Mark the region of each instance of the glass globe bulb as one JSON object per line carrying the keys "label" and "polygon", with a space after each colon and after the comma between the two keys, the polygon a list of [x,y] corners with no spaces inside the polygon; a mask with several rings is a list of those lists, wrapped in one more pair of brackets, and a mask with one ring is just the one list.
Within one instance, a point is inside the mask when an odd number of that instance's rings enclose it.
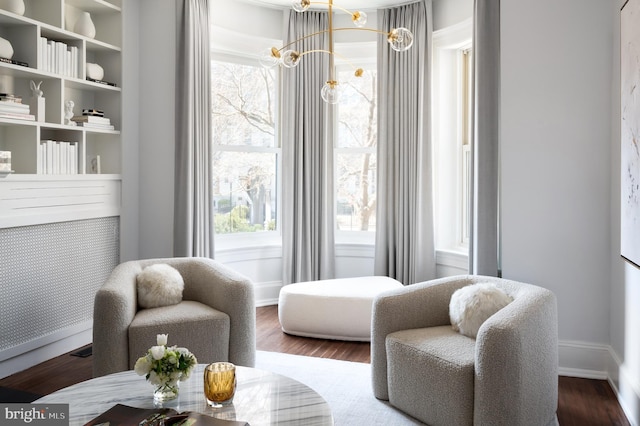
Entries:
{"label": "glass globe bulb", "polygon": [[282,55],[281,62],[282,60],[282,65],[283,65],[287,68],[293,68],[297,66],[300,60],[300,56],[299,52],[292,50],[286,50]]}
{"label": "glass globe bulb", "polygon": [[391,30],[387,38],[388,41],[391,46],[391,48],[397,51],[406,51],[412,46],[414,37],[411,31],[406,28],[401,27]]}
{"label": "glass globe bulb", "polygon": [[330,104],[336,104],[339,102],[341,95],[341,91],[339,88],[338,82],[334,81],[328,81],[322,86],[321,93],[322,99],[326,102]]}
{"label": "glass globe bulb", "polygon": [[275,66],[279,64],[281,59],[281,56],[278,50],[274,47],[272,48],[267,48],[263,50],[260,54],[259,61],[262,66],[266,68],[270,68]]}
{"label": "glass globe bulb", "polygon": [[292,4],[292,8],[297,12],[304,12],[309,8],[311,3],[310,0],[293,0]]}
{"label": "glass globe bulb", "polygon": [[366,26],[367,18],[367,14],[361,11],[357,11],[352,14],[352,20],[355,26],[359,28],[364,27],[365,24]]}

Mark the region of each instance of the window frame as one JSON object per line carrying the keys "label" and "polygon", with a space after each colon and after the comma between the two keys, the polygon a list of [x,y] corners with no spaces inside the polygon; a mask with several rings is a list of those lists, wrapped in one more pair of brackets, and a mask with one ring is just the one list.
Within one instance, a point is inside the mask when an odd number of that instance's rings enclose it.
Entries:
{"label": "window frame", "polygon": [[[213,153],[220,152],[274,153],[276,157],[275,168],[275,175],[277,192],[276,199],[276,229],[272,231],[246,232],[215,234],[215,251],[230,250],[260,246],[280,246],[282,242],[282,230],[281,226],[282,208],[282,154],[281,131],[281,104],[280,100],[281,76],[281,71],[276,67],[274,82],[275,121],[274,136],[274,146],[270,147],[246,145],[223,145],[214,143],[212,138],[211,148]],[[211,61],[222,62],[247,66],[262,67],[258,58],[254,55],[238,53],[231,54],[212,48],[211,53]],[[212,175],[216,172],[212,165]],[[212,227],[213,225],[213,214],[212,216]]]}
{"label": "window frame", "polygon": [[436,219],[436,251],[455,253],[467,256],[469,248],[468,228],[470,195],[470,158],[472,115],[472,60],[467,56],[467,73],[462,73],[465,63],[464,50],[472,51],[472,18],[457,24],[434,32],[433,41],[433,81],[432,124],[435,186],[434,190]]}
{"label": "window frame", "polygon": [[[338,168],[337,170],[338,155],[343,154],[357,154],[372,153],[376,155],[376,162],[378,162],[377,155],[377,142],[375,147],[338,147],[338,139],[339,125],[335,125],[333,131],[333,136],[334,144],[333,148],[334,170],[334,204],[333,209],[335,221],[334,237],[336,245],[352,244],[363,245],[375,245],[375,230],[364,231],[356,230],[339,230],[337,220],[338,191],[337,180]],[[369,52],[376,55],[377,49],[375,42],[354,42],[352,43],[338,43],[336,49],[342,48],[350,52]],[[365,71],[373,71],[377,73],[377,56],[361,56],[353,60],[357,62],[357,66]],[[344,63],[336,64],[336,74],[346,71],[353,72],[353,65]],[[340,102],[333,109],[333,121],[339,124],[339,116]],[[375,185],[377,186],[377,172]]]}

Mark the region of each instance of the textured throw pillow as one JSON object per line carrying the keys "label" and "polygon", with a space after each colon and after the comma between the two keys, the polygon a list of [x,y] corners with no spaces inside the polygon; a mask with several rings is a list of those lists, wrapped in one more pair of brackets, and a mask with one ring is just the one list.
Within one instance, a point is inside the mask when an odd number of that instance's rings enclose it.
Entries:
{"label": "textured throw pillow", "polygon": [[476,338],[479,328],[488,318],[511,302],[514,299],[501,289],[491,283],[478,283],[461,288],[455,291],[451,297],[449,309],[450,318],[453,329],[468,337]]}
{"label": "textured throw pillow", "polygon": [[183,279],[179,272],[174,268],[167,264],[153,264],[143,269],[136,277],[137,283],[137,293],[139,306],[143,308],[150,308],[171,305],[181,302],[184,285]]}

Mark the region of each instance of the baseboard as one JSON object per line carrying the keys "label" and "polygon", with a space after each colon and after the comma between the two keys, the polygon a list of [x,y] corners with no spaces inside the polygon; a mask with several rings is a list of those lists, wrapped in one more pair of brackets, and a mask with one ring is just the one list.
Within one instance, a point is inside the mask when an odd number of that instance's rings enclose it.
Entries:
{"label": "baseboard", "polygon": [[269,306],[278,304],[280,290],[283,284],[282,281],[273,281],[269,282],[265,282],[255,283],[255,303],[257,307]]}
{"label": "baseboard", "polygon": [[55,357],[61,355],[88,344],[92,342],[92,320],[77,326],[56,333],[56,339],[38,339],[31,344],[28,349],[25,347],[23,352],[5,359],[0,362],[0,379],[29,368]]}
{"label": "baseboard", "polygon": [[609,382],[616,393],[618,400],[630,423],[634,426],[640,425],[640,384],[634,374],[630,373],[628,368],[619,358],[613,350],[611,350],[613,360],[610,371],[609,378]]}
{"label": "baseboard", "polygon": [[565,376],[604,380],[609,378],[607,367],[611,359],[611,348],[606,345],[593,344],[589,343],[572,341],[560,341],[558,346],[559,352],[559,374]]}
{"label": "baseboard", "polygon": [[618,400],[630,423],[634,426],[640,425],[640,384],[634,376],[620,359],[610,345],[604,345],[570,341],[559,341],[559,374],[564,376],[577,377],[591,379],[607,380],[616,394]]}

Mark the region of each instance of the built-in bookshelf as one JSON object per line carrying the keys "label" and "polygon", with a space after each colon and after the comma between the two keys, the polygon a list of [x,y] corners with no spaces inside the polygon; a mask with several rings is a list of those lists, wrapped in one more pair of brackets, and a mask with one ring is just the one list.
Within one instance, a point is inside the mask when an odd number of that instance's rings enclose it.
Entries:
{"label": "built-in bookshelf", "polygon": [[[0,287],[6,290],[0,308],[7,318],[0,336],[0,378],[91,341],[92,308],[95,292],[119,262],[122,177],[122,96],[123,0],[8,0],[0,2],[8,8],[0,10],[0,57],[10,51],[11,57],[0,58],[0,257],[2,261]],[[86,19],[88,13],[95,32],[83,30],[76,24],[80,18]],[[24,13],[7,9],[24,2]],[[94,118],[82,118],[85,111]]]}
{"label": "built-in bookshelf", "polygon": [[[20,175],[42,174],[43,179],[52,179],[51,173],[44,173],[41,162],[42,141],[53,141],[54,145],[58,143],[70,143],[77,147],[77,166],[63,168],[66,174],[77,174],[78,178],[90,174],[119,175],[121,171],[121,133],[122,31],[121,0],[24,0],[25,7],[22,15],[0,9],[0,37],[8,41],[14,52],[11,58],[0,59],[0,151],[11,151],[11,172],[0,172],[0,179],[18,179]],[[101,109],[111,126],[95,127],[83,126],[69,119],[69,115],[81,116],[84,109]],[[23,116],[3,114],[3,107],[12,110],[2,99],[2,94],[10,96],[31,107],[30,113]],[[95,37],[76,33],[76,23],[87,11],[95,28]],[[34,83],[41,90],[44,101],[44,111],[40,113],[41,122],[32,99]],[[103,72],[99,79],[89,77],[86,63],[99,65]],[[68,110],[69,101],[73,102],[73,108]],[[97,159],[100,167],[95,167]]]}

